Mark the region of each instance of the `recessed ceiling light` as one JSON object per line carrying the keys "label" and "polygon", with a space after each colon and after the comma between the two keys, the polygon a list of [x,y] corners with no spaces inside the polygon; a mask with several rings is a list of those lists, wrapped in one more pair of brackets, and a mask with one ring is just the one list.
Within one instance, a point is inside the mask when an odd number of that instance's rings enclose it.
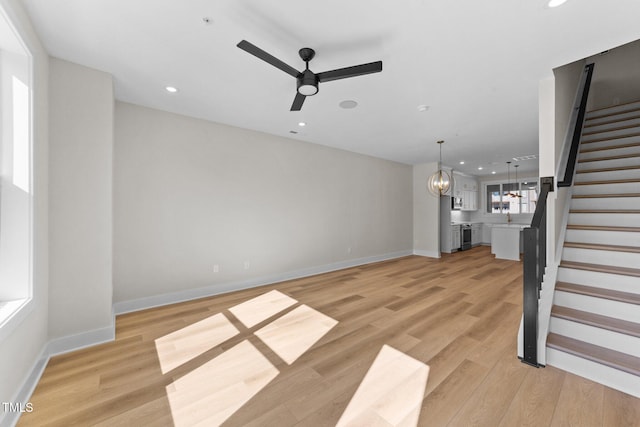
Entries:
{"label": "recessed ceiling light", "polygon": [[495,174],[496,174],[496,171],[493,171],[490,173]]}
{"label": "recessed ceiling light", "polygon": [[478,170],[483,170],[483,168],[484,167],[480,166],[479,165]]}
{"label": "recessed ceiling light", "polygon": [[341,102],[340,101],[339,105],[341,108],[346,109],[351,109],[355,108],[358,104],[356,101],[352,100],[345,100]]}
{"label": "recessed ceiling light", "polygon": [[306,122],[300,122],[299,121],[298,126],[302,127],[306,126]]}
{"label": "recessed ceiling light", "polygon": [[460,161],[459,163],[460,165],[464,165],[466,163],[464,161]]}
{"label": "recessed ceiling light", "polygon": [[418,111],[423,112],[427,111],[430,107],[427,105],[420,105],[417,107]]}
{"label": "recessed ceiling light", "polygon": [[165,89],[167,92],[174,93],[175,93],[179,90],[175,87],[171,86],[166,86]]}
{"label": "recessed ceiling light", "polygon": [[548,4],[548,7],[553,8],[561,5],[565,3],[568,0],[550,0]]}

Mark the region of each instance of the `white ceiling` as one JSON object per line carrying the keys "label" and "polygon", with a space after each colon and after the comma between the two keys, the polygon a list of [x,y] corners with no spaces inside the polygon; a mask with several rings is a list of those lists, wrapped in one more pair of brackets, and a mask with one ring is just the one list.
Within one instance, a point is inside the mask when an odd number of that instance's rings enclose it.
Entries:
{"label": "white ceiling", "polygon": [[[640,0],[570,0],[561,7],[549,9],[546,0],[408,0],[397,2],[381,0],[322,1],[276,0],[23,0],[46,49],[54,56],[113,74],[117,99],[127,102],[411,164],[438,160],[437,140],[444,138],[443,161],[476,176],[507,169],[504,162],[514,157],[537,154],[538,104],[538,82],[552,73],[551,69],[640,38]],[[312,47],[317,53],[310,66],[315,73],[382,59],[383,72],[321,84],[319,94],[307,98],[301,112],[289,112],[295,93],[295,78],[235,47],[244,38],[299,70],[305,68],[297,53],[301,47]],[[347,110],[337,105],[344,100],[357,100],[358,108]],[[522,161],[520,171],[537,169],[537,161]],[[180,92],[170,95],[163,88],[171,84]],[[429,105],[427,112],[418,112],[417,105]],[[297,125],[301,120],[308,124],[303,129]]]}

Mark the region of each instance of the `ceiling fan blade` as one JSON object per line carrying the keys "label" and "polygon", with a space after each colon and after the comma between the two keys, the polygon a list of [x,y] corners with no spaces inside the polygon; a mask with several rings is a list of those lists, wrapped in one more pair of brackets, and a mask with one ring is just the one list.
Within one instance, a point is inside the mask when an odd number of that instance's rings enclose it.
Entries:
{"label": "ceiling fan blade", "polygon": [[247,41],[243,40],[237,44],[237,47],[253,55],[262,60],[287,73],[296,78],[300,73],[299,71],[275,57],[254,45]]}
{"label": "ceiling fan blade", "polygon": [[340,79],[352,77],[374,73],[382,71],[382,61],[377,61],[369,63],[323,72],[316,74],[318,78],[319,82],[325,82]]}
{"label": "ceiling fan blade", "polygon": [[296,95],[292,104],[290,111],[300,111],[306,97],[306,96],[299,93],[296,93]]}

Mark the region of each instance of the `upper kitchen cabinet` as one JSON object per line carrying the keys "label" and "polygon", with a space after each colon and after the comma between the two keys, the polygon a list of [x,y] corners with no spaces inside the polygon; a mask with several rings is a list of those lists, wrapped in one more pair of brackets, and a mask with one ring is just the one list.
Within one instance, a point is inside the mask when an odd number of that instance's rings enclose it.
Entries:
{"label": "upper kitchen cabinet", "polygon": [[453,175],[454,179],[454,186],[453,193],[454,197],[462,198],[462,206],[461,210],[474,211],[478,209],[478,182],[475,177],[462,174],[454,171]]}

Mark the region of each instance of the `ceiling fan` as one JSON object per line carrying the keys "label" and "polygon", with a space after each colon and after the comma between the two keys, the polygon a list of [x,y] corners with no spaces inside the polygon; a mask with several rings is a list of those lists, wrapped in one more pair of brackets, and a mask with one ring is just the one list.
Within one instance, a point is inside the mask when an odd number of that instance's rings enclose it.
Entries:
{"label": "ceiling fan", "polygon": [[318,87],[319,83],[346,78],[375,73],[382,71],[382,61],[379,61],[322,72],[317,74],[312,72],[309,68],[309,63],[315,55],[315,51],[310,48],[303,48],[298,51],[301,58],[306,64],[305,70],[301,72],[254,45],[246,40],[242,40],[236,46],[257,57],[296,78],[297,82],[297,92],[291,107],[290,111],[300,111],[304,102],[306,97],[314,95],[318,92]]}

